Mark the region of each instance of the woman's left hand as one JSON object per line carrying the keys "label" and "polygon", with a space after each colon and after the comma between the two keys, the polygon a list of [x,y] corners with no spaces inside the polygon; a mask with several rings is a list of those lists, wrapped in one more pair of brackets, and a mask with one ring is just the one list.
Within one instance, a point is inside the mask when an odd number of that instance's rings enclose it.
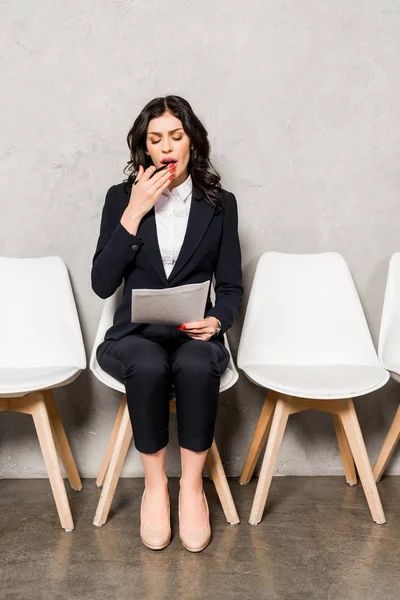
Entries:
{"label": "woman's left hand", "polygon": [[179,329],[183,331],[190,337],[194,339],[209,340],[216,332],[219,326],[218,320],[214,316],[194,322],[188,323],[183,324]]}

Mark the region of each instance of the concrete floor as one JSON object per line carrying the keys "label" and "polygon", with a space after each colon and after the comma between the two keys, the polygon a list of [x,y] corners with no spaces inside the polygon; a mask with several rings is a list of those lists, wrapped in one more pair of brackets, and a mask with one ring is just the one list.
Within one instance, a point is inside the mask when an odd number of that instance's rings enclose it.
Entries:
{"label": "concrete floor", "polygon": [[84,489],[81,493],[68,492],[76,526],[74,533],[65,533],[60,526],[47,480],[0,480],[0,600],[99,600],[103,599],[132,600],[203,600],[242,599],[257,600],[400,600],[400,477],[386,477],[379,487],[388,522],[383,527],[373,523],[360,485],[350,489],[340,477],[279,477],[274,479],[263,520],[257,527],[247,524],[257,480],[242,488],[236,480],[229,480],[242,523],[235,527],[226,523],[212,483],[206,479],[205,488],[209,502],[213,535],[212,543],[202,554],[190,554],[181,546],[177,532],[177,502],[178,480],[170,480],[173,538],[171,545],[164,551],[154,552],[143,547],[138,534],[139,514],[143,479],[124,479],[120,481],[107,524],[101,528],[91,526],[99,493],[93,480],[84,480]]}

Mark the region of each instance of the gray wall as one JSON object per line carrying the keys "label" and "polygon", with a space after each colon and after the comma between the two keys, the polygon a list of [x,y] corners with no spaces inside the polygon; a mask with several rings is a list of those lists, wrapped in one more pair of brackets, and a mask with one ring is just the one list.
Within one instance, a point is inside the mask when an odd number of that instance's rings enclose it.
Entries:
{"label": "gray wall", "polygon": [[[316,0],[210,1],[191,3],[181,0],[139,2],[126,0],[23,0],[14,3],[0,0],[2,87],[0,103],[1,177],[0,255],[21,257],[59,254],[68,264],[89,355],[103,302],[90,290],[90,269],[105,192],[109,186],[122,180],[122,170],[128,157],[124,136],[142,106],[153,97],[174,92],[187,98],[209,130],[215,166],[221,172],[224,187],[234,192],[238,199],[246,297],[241,314],[229,335],[235,353],[257,258],[266,250],[294,252],[341,251],[350,266],[376,342],[389,256],[399,249],[400,2],[393,0],[371,0],[323,2]],[[119,397],[85,373],[72,385],[56,391],[56,397],[81,474],[95,476],[117,409]],[[278,474],[342,474],[342,468],[329,415],[305,413],[291,417],[279,460]],[[236,387],[221,396],[217,438],[228,473],[239,475],[265,393],[242,377]],[[45,471],[30,416],[2,413],[0,420],[0,464],[2,477],[41,477]],[[371,461],[375,459],[400,399],[400,391],[391,381],[384,389],[356,402]],[[180,474],[175,429],[172,423],[168,468],[171,475]],[[124,474],[142,475],[138,456],[132,447]],[[389,472],[400,473],[400,455],[396,457]]]}

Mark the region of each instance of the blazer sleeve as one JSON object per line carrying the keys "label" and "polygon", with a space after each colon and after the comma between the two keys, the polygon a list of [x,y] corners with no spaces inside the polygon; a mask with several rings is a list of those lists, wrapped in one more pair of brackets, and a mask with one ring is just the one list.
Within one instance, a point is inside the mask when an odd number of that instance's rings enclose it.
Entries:
{"label": "blazer sleeve", "polygon": [[243,295],[241,257],[241,252],[238,231],[238,219],[237,204],[235,196],[229,192],[225,206],[223,229],[215,275],[215,292],[216,298],[214,307],[207,311],[206,316],[215,316],[221,323],[221,332],[224,333],[232,326],[234,318],[239,309]]}
{"label": "blazer sleeve", "polygon": [[122,214],[118,200],[116,186],[112,186],[107,193],[102,213],[99,237],[92,263],[91,278],[92,288],[97,295],[104,299],[112,295],[118,288],[122,281],[124,270],[128,264],[134,262],[137,254],[143,243],[141,239],[129,233],[120,222]]}

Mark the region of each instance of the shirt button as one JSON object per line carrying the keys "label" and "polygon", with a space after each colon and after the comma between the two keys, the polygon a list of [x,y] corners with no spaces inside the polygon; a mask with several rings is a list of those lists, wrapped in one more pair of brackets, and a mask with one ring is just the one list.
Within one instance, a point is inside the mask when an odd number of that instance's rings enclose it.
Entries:
{"label": "shirt button", "polygon": [[138,245],[132,245],[131,248],[133,251],[137,251],[138,249]]}

